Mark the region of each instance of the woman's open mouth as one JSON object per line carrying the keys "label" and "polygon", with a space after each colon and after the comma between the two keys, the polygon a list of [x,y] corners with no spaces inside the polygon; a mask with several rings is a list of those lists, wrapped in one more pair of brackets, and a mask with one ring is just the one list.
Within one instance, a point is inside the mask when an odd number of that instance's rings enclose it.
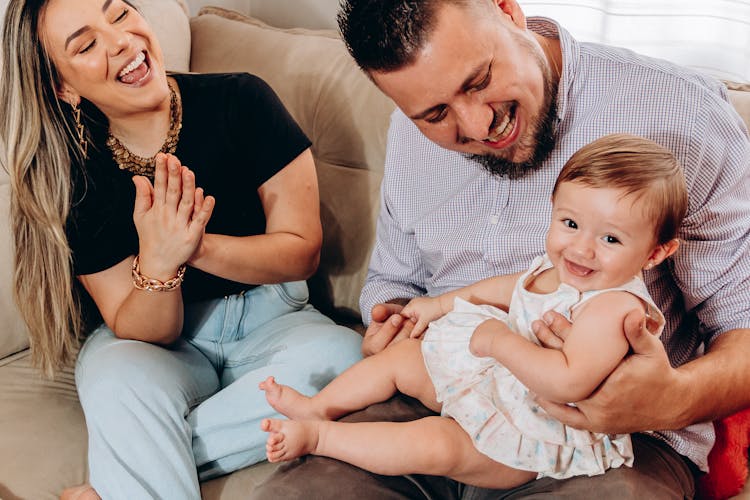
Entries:
{"label": "woman's open mouth", "polygon": [[141,83],[150,73],[150,68],[145,51],[141,51],[136,55],[134,59],[123,68],[118,74],[117,79],[123,83],[128,84]]}

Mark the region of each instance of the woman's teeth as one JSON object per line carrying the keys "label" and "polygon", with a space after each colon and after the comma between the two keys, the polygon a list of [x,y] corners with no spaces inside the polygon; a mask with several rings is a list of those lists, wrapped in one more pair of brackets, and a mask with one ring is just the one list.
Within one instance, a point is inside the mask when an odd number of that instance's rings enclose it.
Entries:
{"label": "woman's teeth", "polygon": [[136,55],[135,59],[124,68],[120,72],[118,76],[121,78],[134,70],[142,64],[145,60],[145,52],[141,52]]}

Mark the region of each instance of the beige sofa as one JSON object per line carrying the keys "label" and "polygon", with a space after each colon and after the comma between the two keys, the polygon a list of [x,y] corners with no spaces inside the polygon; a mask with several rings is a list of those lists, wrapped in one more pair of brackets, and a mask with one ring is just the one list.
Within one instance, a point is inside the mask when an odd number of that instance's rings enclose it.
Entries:
{"label": "beige sofa", "polygon": [[[311,140],[320,182],[323,226],[325,235],[320,270],[310,281],[314,304],[343,322],[358,323],[358,298],[373,240],[388,121],[393,106],[351,62],[341,42],[333,32],[276,29],[229,11],[207,8],[191,20],[176,0],[141,0],[142,7],[162,42],[170,69],[178,71],[211,72],[248,71],[269,81]],[[12,301],[11,286],[12,258],[8,216],[9,189],[7,175],[0,170],[0,499],[9,500],[20,498],[37,500],[55,498],[64,487],[86,481],[86,434],[84,418],[77,399],[71,367],[53,381],[43,381],[29,363],[28,339]],[[264,463],[203,484],[204,498],[241,498],[274,468]],[[746,121],[750,121],[750,88],[732,94]]]}

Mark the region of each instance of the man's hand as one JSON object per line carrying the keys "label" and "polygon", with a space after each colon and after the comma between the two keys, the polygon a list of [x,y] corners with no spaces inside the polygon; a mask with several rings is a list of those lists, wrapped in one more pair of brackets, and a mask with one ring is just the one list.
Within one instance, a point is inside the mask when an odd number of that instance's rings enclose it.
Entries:
{"label": "man's hand", "polygon": [[[679,372],[671,367],[663,345],[658,338],[651,334],[642,311],[633,311],[624,318],[624,331],[632,351],[588,398],[576,403],[576,407],[551,402],[540,398],[538,402],[551,416],[572,427],[596,432],[611,433],[627,433],[648,430],[678,429],[691,424],[679,414],[683,390]],[[564,317],[556,313],[546,313],[544,322],[534,324],[536,336],[545,347],[561,348],[569,332],[570,324]]]}
{"label": "man's hand", "polygon": [[414,326],[414,322],[406,318],[400,314],[404,306],[402,304],[386,303],[381,304],[376,304],[371,311],[372,320],[365,333],[362,344],[362,352],[365,357],[380,352],[389,345],[404,339],[409,338],[411,331]]}

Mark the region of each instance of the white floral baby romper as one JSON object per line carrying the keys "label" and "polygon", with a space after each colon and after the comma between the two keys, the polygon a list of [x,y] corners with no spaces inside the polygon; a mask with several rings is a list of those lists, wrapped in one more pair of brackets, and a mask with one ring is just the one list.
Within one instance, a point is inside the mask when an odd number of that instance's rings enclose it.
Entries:
{"label": "white floral baby romper", "polygon": [[[457,297],[454,310],[430,324],[422,343],[422,351],[427,369],[435,387],[438,401],[443,402],[442,414],[455,419],[469,435],[479,451],[496,461],[517,469],[539,472],[539,477],[565,478],[578,475],[594,475],[603,473],[606,469],[632,464],[633,454],[629,434],[608,435],[570,428],[549,416],[533,399],[533,394],[502,365],[492,357],[478,358],[469,353],[469,341],[476,327],[487,319],[495,318],[508,323],[513,330],[534,343],[539,343],[531,329],[531,323],[548,310],[554,310],[570,318],[572,311],[594,296],[608,290],[581,292],[566,284],[561,284],[556,292],[543,295],[526,291],[524,285],[530,278],[553,266],[546,255],[535,259],[530,268],[516,283],[508,313],[489,305],[474,305]],[[630,282],[614,289],[630,292],[644,301],[648,308],[647,312],[658,324],[656,334],[661,334],[665,319],[650,297],[642,280],[635,276]]]}

